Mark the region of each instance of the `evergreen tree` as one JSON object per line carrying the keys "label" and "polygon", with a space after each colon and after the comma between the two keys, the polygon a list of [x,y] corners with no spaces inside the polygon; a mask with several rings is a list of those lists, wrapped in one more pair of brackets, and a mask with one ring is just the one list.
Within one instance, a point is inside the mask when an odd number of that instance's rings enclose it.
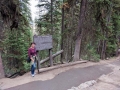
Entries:
{"label": "evergreen tree", "polygon": [[18,28],[14,28],[11,30],[10,31],[9,27],[6,27],[5,37],[4,42],[4,48],[3,61],[6,75],[12,74],[18,72],[25,71],[26,65],[25,67],[26,63],[27,57],[28,48],[31,41],[31,26],[30,26],[32,21],[31,18],[31,16],[29,7],[29,3],[28,1],[30,0],[25,0],[23,1],[19,1],[19,5],[18,7],[20,11],[21,15],[19,18],[19,23]]}

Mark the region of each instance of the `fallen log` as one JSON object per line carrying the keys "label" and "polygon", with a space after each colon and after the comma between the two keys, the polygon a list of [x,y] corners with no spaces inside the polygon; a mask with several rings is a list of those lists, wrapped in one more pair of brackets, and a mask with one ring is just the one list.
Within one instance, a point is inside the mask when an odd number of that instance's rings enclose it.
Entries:
{"label": "fallen log", "polygon": [[78,64],[87,63],[89,61],[84,60],[82,61],[71,62],[69,63],[63,64],[51,67],[39,69],[40,74],[42,72],[44,72],[56,69],[65,67],[77,65]]}
{"label": "fallen log", "polygon": [[[51,58],[54,58],[64,52],[63,51],[62,49],[61,51],[59,51],[51,56],[53,57]],[[49,60],[50,58],[51,57],[47,57],[47,58],[40,61],[40,64],[42,64]]]}

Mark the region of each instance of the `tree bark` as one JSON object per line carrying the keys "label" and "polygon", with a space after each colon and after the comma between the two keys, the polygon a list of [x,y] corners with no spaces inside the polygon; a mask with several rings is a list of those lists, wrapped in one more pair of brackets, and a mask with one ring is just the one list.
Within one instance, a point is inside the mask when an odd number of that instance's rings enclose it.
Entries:
{"label": "tree bark", "polygon": [[[104,38],[106,38],[104,41],[103,39],[102,42],[101,55],[101,59],[106,59],[107,53],[106,54],[107,44],[107,40],[105,40],[109,38],[108,37],[108,32],[107,32],[105,27],[108,27],[111,21],[111,17],[113,4],[111,2],[110,6],[110,9],[107,10],[109,10],[109,14],[107,16],[106,15],[104,19],[106,19],[106,22],[104,26],[104,20],[102,23],[101,21],[102,33],[104,36]],[[104,13],[106,13],[105,10]]]}
{"label": "tree bark", "polygon": [[1,53],[1,49],[0,52],[0,79],[4,77],[4,71],[2,62]]}
{"label": "tree bark", "polygon": [[106,40],[103,40],[102,43],[102,48],[101,55],[101,59],[105,59],[106,55]]}
{"label": "tree bark", "polygon": [[80,59],[80,49],[82,37],[82,33],[83,31],[82,32],[84,17],[85,19],[85,10],[87,2],[87,0],[81,0],[80,13],[79,21],[78,28],[77,38],[75,42],[75,47],[74,56],[73,60],[76,61]]}
{"label": "tree bark", "polygon": [[[63,48],[63,38],[64,34],[63,36],[64,28],[64,6],[62,9],[62,21],[61,34],[61,51]],[[61,55],[61,59],[60,62],[63,63],[63,56],[64,58],[63,54],[64,56],[63,52]]]}
{"label": "tree bark", "polygon": [[51,35],[53,35],[53,0],[51,0]]}

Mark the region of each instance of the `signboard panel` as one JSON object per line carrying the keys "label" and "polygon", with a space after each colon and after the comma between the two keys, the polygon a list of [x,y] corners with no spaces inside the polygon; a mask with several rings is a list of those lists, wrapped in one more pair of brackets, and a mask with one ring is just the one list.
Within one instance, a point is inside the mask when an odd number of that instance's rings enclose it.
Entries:
{"label": "signboard panel", "polygon": [[36,44],[36,50],[44,50],[53,48],[52,41],[52,36],[51,35],[47,36],[36,36],[36,34],[33,38],[33,39]]}

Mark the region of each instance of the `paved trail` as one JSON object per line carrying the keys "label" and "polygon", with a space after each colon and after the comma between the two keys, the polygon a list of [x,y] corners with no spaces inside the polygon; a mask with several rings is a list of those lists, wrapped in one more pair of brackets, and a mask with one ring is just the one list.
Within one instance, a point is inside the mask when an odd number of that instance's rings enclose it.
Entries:
{"label": "paved trail", "polygon": [[[68,70],[65,72],[63,72],[57,75],[52,79],[43,81],[35,81],[21,85],[14,87],[6,89],[4,90],[65,90],[69,89],[74,86],[76,87],[80,85],[82,83],[87,82],[85,81],[95,80],[97,79],[104,74],[106,75],[107,74],[111,73],[113,71],[111,66],[110,68],[107,63],[105,63],[103,64],[90,66],[82,68],[75,68]],[[116,65],[120,65],[120,61],[113,61],[115,62],[111,62],[108,64]]]}

